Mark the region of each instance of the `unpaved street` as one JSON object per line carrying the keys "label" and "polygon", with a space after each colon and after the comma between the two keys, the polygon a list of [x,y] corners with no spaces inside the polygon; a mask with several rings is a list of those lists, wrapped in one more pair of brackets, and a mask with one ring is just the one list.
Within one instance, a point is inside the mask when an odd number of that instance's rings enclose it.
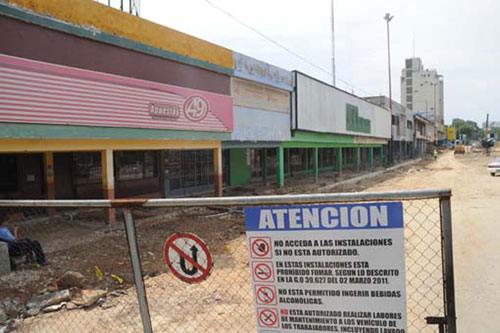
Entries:
{"label": "unpaved street", "polygon": [[444,188],[450,187],[453,191],[452,204],[452,212],[455,270],[455,280],[457,304],[458,330],[462,332],[500,332],[498,321],[500,310],[500,243],[499,225],[500,221],[500,177],[490,177],[485,166],[494,158],[476,154],[454,157],[450,151],[439,156],[438,160],[429,164],[422,171],[410,170],[407,174],[393,178],[366,190],[371,191],[383,191],[403,189]]}
{"label": "unpaved street", "polygon": [[[175,210],[168,216],[165,211],[135,211],[138,225],[139,243],[144,271],[148,276],[146,283],[153,325],[158,332],[198,332],[200,327],[207,332],[255,332],[250,275],[245,243],[244,216],[238,211],[219,217],[202,218],[200,214],[214,214],[200,209]],[[492,158],[477,154],[455,157],[449,152],[440,155],[437,161],[425,161],[354,184],[335,189],[337,191],[384,191],[451,187],[453,192],[452,208],[458,328],[460,332],[500,332],[496,324],[500,307],[499,275],[500,241],[496,228],[500,218],[500,177],[491,178],[485,167]],[[111,288],[96,281],[92,271],[94,263],[107,271],[115,272],[124,277],[127,295],[118,297],[108,296],[104,304],[87,309],[67,310],[38,315],[18,322],[19,332],[63,332],[76,330],[80,332],[141,331],[138,308],[130,271],[125,248],[125,236],[122,229],[107,233],[78,229],[73,233],[90,241],[74,244],[71,248],[71,268],[82,272],[89,279],[91,288]],[[170,274],[163,260],[162,243],[173,231],[194,232],[207,241],[215,257],[214,271],[207,281],[196,285],[187,285]],[[70,264],[60,256],[69,251],[65,248],[52,250],[49,254],[50,265],[40,270],[42,287],[51,283],[53,276],[63,272]],[[418,273],[418,289],[407,287],[408,295],[420,294],[425,299],[410,298],[408,306],[423,305],[429,291],[425,289],[426,281],[438,279],[440,274],[432,270]],[[309,181],[286,189],[290,193],[317,192],[324,184],[316,185]],[[408,241],[418,251],[423,235],[417,235]],[[434,214],[430,219],[412,219],[413,229],[419,223],[439,220]],[[426,307],[425,315],[442,315],[437,307]],[[419,316],[419,325],[411,327],[410,332],[422,331],[423,319]],[[439,245],[434,241],[433,253],[439,253]],[[426,332],[437,331],[437,326],[424,328]],[[420,209],[422,203],[414,202],[412,207]],[[420,256],[409,255],[414,261],[420,261]],[[269,189],[266,194],[282,192]],[[86,262],[90,252],[93,261]],[[438,235],[439,231],[433,230],[430,234]],[[441,261],[438,257],[433,256],[433,260]],[[440,297],[437,293],[428,297]],[[18,292],[19,288],[10,291]],[[420,231],[428,230],[428,226]]]}

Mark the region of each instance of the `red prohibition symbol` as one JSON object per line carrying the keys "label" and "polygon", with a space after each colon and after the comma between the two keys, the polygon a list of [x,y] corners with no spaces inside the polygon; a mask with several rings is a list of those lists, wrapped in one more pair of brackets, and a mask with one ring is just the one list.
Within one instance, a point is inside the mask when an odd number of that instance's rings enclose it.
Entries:
{"label": "red prohibition symbol", "polygon": [[[195,283],[203,281],[210,275],[213,265],[213,258],[205,242],[195,235],[190,233],[175,233],[166,240],[164,247],[164,257],[167,264],[173,274],[178,278],[188,283]],[[187,263],[192,267],[188,267]]]}
{"label": "red prohibition symbol", "polygon": [[254,281],[259,282],[273,282],[274,280],[274,272],[273,267],[271,262],[254,262],[252,263],[253,271],[253,275]]}
{"label": "red prohibition symbol", "polygon": [[256,290],[257,304],[266,305],[272,305],[276,304],[276,290],[274,286],[256,286]]}
{"label": "red prohibition symbol", "polygon": [[268,308],[262,308],[258,309],[258,314],[259,326],[269,328],[278,328],[279,326],[278,318],[279,318],[278,312],[276,309]]}
{"label": "red prohibition symbol", "polygon": [[271,240],[269,237],[250,237],[250,245],[251,257],[255,259],[271,259],[272,257]]}

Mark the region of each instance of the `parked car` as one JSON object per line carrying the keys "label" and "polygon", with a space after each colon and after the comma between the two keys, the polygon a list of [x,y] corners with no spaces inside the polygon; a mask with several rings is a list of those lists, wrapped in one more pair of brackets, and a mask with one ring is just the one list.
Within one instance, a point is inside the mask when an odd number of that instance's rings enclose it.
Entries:
{"label": "parked car", "polygon": [[498,173],[500,174],[500,157],[496,157],[492,163],[488,164],[488,172],[489,172],[491,176],[495,176],[497,172]]}

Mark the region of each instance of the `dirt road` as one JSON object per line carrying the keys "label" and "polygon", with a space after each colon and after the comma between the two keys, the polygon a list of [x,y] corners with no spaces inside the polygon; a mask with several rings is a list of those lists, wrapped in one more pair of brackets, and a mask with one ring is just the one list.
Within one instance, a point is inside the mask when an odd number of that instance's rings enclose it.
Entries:
{"label": "dirt road", "polygon": [[[243,214],[236,212],[222,217],[200,218],[201,215],[215,213],[201,209],[175,210],[169,215],[162,211],[148,210],[135,212],[138,225],[138,237],[144,271],[149,277],[146,281],[153,325],[158,332],[199,332],[200,327],[207,332],[255,332],[255,324],[250,277],[245,243]],[[496,222],[500,220],[500,177],[493,178],[487,173],[486,166],[492,158],[474,154],[455,158],[451,153],[441,154],[437,161],[424,162],[351,185],[334,189],[338,191],[384,191],[404,189],[442,188],[451,187],[453,192],[452,205],[458,328],[460,332],[500,332],[496,325],[500,304],[499,276],[500,270],[496,264],[500,258],[500,237],[496,231]],[[63,310],[17,321],[18,332],[64,332],[77,330],[81,332],[141,331],[140,320],[134,288],[128,288],[133,282],[125,247],[126,238],[123,229],[106,232],[90,224],[92,219],[85,219],[85,228],[76,228],[70,232],[58,225],[57,232],[65,231],[57,239],[68,239],[73,245],[69,247],[48,243],[50,265],[36,272],[40,276],[33,288],[3,288],[13,293],[38,291],[66,269],[72,269],[83,273],[89,280],[91,288],[115,289],[113,285],[101,285],[93,276],[93,265],[98,264],[103,270],[116,273],[124,278],[127,295],[114,298],[108,296],[104,304],[83,310]],[[162,246],[165,239],[174,231],[195,232],[207,242],[215,257],[214,271],[208,280],[201,284],[188,286],[169,273],[163,259]],[[258,194],[317,192],[324,184],[318,184],[306,179],[303,183],[281,190],[269,189]],[[435,273],[419,275],[420,280],[438,278]],[[430,308],[429,315],[439,315],[439,308]],[[77,242],[69,236],[78,236],[83,242]],[[41,239],[45,235],[40,233],[34,238]],[[56,230],[50,229],[53,237]],[[430,326],[425,331],[433,331]]]}
{"label": "dirt road", "polygon": [[455,278],[457,305],[458,328],[459,332],[483,332],[487,333],[500,332],[498,321],[500,309],[500,251],[500,235],[499,231],[500,217],[500,177],[490,177],[485,166],[493,159],[476,153],[463,156],[455,157],[449,152],[439,156],[438,160],[429,164],[421,171],[410,172],[404,175],[387,180],[366,190],[369,191],[382,191],[404,189],[451,188],[453,192],[452,203],[452,212],[455,270]]}

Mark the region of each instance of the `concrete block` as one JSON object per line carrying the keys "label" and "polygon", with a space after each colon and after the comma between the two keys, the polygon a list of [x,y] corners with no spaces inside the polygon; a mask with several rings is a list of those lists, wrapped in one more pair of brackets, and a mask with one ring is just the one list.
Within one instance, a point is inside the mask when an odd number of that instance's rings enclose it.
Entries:
{"label": "concrete block", "polygon": [[9,256],[8,245],[6,242],[1,242],[0,240],[0,275],[4,275],[10,273],[11,271]]}

